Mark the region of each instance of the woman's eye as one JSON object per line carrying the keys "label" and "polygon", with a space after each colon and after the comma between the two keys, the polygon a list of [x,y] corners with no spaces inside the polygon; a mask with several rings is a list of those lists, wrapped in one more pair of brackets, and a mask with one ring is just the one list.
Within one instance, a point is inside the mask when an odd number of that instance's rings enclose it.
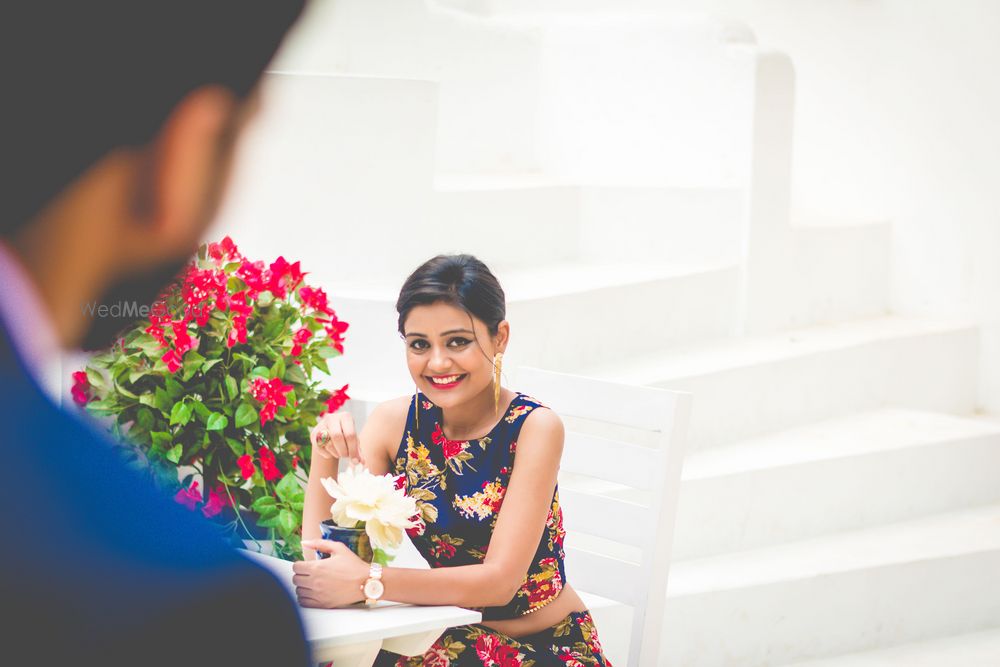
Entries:
{"label": "woman's eye", "polygon": [[453,347],[461,347],[466,345],[472,342],[468,339],[459,337],[458,338],[454,338],[449,341],[449,345]]}
{"label": "woman's eye", "polygon": [[428,345],[427,341],[422,340],[418,339],[411,342],[410,347],[415,350],[423,350],[427,349]]}

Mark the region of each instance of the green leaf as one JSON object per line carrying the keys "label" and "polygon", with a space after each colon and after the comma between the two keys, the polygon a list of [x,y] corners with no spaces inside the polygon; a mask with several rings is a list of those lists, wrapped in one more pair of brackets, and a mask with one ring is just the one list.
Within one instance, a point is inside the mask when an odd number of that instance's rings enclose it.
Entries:
{"label": "green leaf", "polygon": [[386,567],[394,558],[395,556],[379,548],[373,548],[373,563],[377,563]]}
{"label": "green leaf", "polygon": [[120,409],[117,405],[113,397],[109,397],[105,399],[91,402],[87,404],[87,410],[93,413],[104,416],[116,413]]}
{"label": "green leaf", "polygon": [[206,373],[213,367],[217,364],[223,360],[220,358],[216,358],[205,361],[201,369],[202,373]]}
{"label": "green leaf", "polygon": [[190,380],[202,367],[205,361],[205,357],[193,350],[184,355],[182,373],[181,377],[185,381]]}
{"label": "green leaf", "polygon": [[270,377],[270,369],[264,366],[256,366],[250,373],[250,378],[261,377],[267,379]]}
{"label": "green leaf", "polygon": [[278,527],[283,536],[290,534],[296,531],[299,525],[299,519],[291,510],[284,509],[279,512],[278,519]]}
{"label": "green leaf", "polygon": [[154,396],[152,393],[146,393],[139,396],[139,404],[146,405],[152,407],[156,407],[156,404]]}
{"label": "green leaf", "polygon": [[329,359],[341,356],[340,352],[331,346],[327,345],[326,346],[320,347],[318,351],[319,356],[326,359]]}
{"label": "green leaf", "polygon": [[206,422],[206,431],[218,431],[223,429],[228,425],[228,421],[227,417],[221,414],[212,412]]}
{"label": "green leaf", "polygon": [[180,460],[183,453],[183,444],[177,444],[165,453],[165,458],[175,464],[178,464]]}
{"label": "green leaf", "polygon": [[150,432],[151,441],[154,449],[159,450],[165,449],[173,442],[173,436],[168,432],[162,431]]}
{"label": "green leaf", "polygon": [[114,386],[115,390],[120,394],[129,398],[138,399],[139,397],[138,395],[125,388],[119,383],[115,381]]}
{"label": "green leaf", "polygon": [[85,370],[88,381],[91,385],[99,389],[107,389],[107,383],[103,375],[95,369],[88,366]]}
{"label": "green leaf", "polygon": [[283,377],[285,372],[286,364],[283,357],[279,357],[272,366],[270,370],[270,378],[279,378]]}
{"label": "green leaf", "polygon": [[244,445],[239,441],[235,439],[230,437],[226,437],[225,440],[228,445],[235,456],[239,457],[244,454]]}
{"label": "green leaf", "polygon": [[277,527],[279,524],[279,515],[274,516],[260,519],[256,524],[261,527],[270,528]]}
{"label": "green leaf", "polygon": [[254,407],[247,403],[241,403],[236,412],[235,417],[235,426],[241,428],[255,422],[258,418],[258,414]]}
{"label": "green leaf", "polygon": [[193,409],[191,405],[184,401],[181,401],[174,404],[170,414],[170,424],[172,425],[176,424],[185,425],[190,421],[192,415]]}
{"label": "green leaf", "polygon": [[164,414],[169,414],[172,410],[174,403],[173,399],[170,396],[163,388],[158,387],[155,391],[154,405]]}
{"label": "green leaf", "polygon": [[290,382],[303,385],[308,384],[308,380],[300,365],[293,364],[285,371],[285,379]]}
{"label": "green leaf", "polygon": [[251,505],[251,509],[256,512],[263,514],[266,508],[276,508],[276,501],[274,497],[270,496],[262,496],[254,501]]}
{"label": "green leaf", "polygon": [[296,478],[294,472],[288,472],[278,483],[275,489],[279,499],[285,502],[293,502],[301,500],[304,496],[304,492],[300,484]]}
{"label": "green leaf", "polygon": [[146,430],[150,430],[154,427],[155,419],[151,409],[145,408],[137,408],[135,422],[137,426]]}
{"label": "green leaf", "polygon": [[257,305],[261,307],[266,307],[272,304],[274,300],[273,294],[269,291],[264,291],[258,296],[257,301]]}
{"label": "green leaf", "polygon": [[207,422],[208,418],[211,416],[212,412],[203,402],[195,400],[192,405],[193,405],[194,412],[202,422]]}
{"label": "green leaf", "polygon": [[316,357],[314,360],[313,365],[327,375],[330,375],[330,371],[326,359]]}
{"label": "green leaf", "polygon": [[[225,378],[225,385],[227,394],[230,400],[235,400],[239,395],[239,387],[235,379],[231,376],[227,375]],[[240,424],[236,425],[240,427]]]}
{"label": "green leaf", "polygon": [[172,377],[167,377],[165,380],[165,387],[170,397],[176,400],[182,397],[185,394],[183,386]]}

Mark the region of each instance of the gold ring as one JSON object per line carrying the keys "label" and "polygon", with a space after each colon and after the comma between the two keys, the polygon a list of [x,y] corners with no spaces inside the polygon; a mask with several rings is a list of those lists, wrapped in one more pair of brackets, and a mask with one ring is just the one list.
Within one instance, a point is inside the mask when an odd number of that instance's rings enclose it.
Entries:
{"label": "gold ring", "polygon": [[319,434],[317,438],[321,446],[325,446],[329,441],[330,437],[328,432],[324,430],[324,431]]}

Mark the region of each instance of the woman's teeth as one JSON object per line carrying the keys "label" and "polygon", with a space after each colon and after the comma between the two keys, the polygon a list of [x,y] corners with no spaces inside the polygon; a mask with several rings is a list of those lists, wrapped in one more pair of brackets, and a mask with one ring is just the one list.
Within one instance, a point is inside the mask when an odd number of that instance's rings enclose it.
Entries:
{"label": "woman's teeth", "polygon": [[430,377],[432,383],[442,385],[454,384],[456,382],[460,379],[464,377],[464,373],[459,375],[456,375],[444,377]]}

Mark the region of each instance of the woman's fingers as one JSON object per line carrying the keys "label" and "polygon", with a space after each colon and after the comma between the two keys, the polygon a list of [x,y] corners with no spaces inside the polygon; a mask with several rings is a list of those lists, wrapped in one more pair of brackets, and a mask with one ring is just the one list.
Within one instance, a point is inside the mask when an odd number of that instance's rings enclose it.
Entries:
{"label": "woman's fingers", "polygon": [[347,455],[354,461],[364,463],[361,453],[359,441],[357,436],[353,419],[349,413],[341,413],[345,415],[341,420],[342,430],[347,448]]}
{"label": "woman's fingers", "polygon": [[332,455],[327,449],[326,445],[329,441],[329,435],[322,421],[310,431],[310,440],[313,447],[313,452],[320,455],[322,458],[331,459]]}

